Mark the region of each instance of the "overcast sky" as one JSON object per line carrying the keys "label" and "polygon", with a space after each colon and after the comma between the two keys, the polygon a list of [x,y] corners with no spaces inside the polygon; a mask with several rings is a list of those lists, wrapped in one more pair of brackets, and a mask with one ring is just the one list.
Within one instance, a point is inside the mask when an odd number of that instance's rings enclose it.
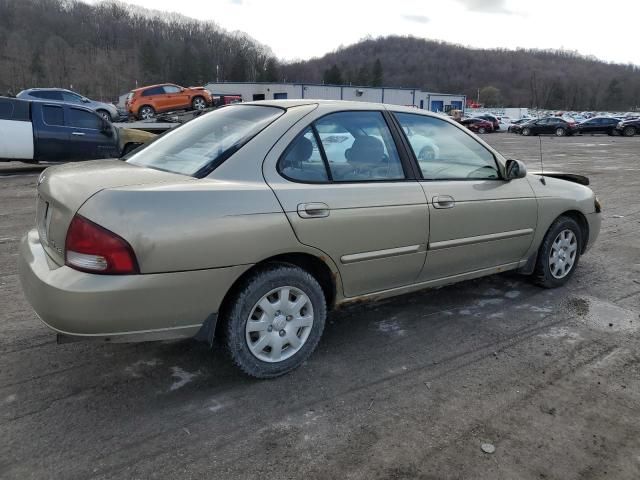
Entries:
{"label": "overcast sky", "polygon": [[640,0],[612,0],[608,2],[592,0],[381,0],[319,0],[315,1],[265,0],[122,0],[126,2],[157,10],[177,12],[193,18],[211,20],[228,30],[241,30],[270,47],[279,58],[284,60],[303,59],[320,56],[343,45],[349,45],[368,35],[375,37],[380,35],[399,34],[446,41],[474,47],[531,48],[549,48],[573,50],[608,61],[640,64],[639,32]]}

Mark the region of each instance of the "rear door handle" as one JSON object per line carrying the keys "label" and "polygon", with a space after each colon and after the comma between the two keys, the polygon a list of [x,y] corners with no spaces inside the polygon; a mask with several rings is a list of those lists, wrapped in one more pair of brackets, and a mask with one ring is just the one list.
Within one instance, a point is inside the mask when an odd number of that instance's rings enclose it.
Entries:
{"label": "rear door handle", "polygon": [[453,208],[455,205],[455,201],[453,197],[448,195],[437,195],[432,198],[433,207],[439,209],[444,209]]}
{"label": "rear door handle", "polygon": [[306,203],[298,205],[297,210],[298,215],[302,218],[321,218],[328,217],[330,212],[329,206],[327,204],[320,202],[313,203]]}
{"label": "rear door handle", "polygon": [[83,132],[72,132],[71,134],[75,136],[85,136],[85,133]]}

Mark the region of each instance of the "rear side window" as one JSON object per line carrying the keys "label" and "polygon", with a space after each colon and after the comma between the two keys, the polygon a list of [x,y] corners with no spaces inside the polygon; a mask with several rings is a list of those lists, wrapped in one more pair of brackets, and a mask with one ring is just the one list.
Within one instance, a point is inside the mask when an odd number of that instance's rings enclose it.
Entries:
{"label": "rear side window", "polygon": [[31,96],[42,99],[50,100],[61,101],[63,100],[62,93],[57,91],[34,91],[36,92],[31,92]]}
{"label": "rear side window", "polygon": [[43,118],[44,122],[48,125],[55,126],[64,126],[64,117],[63,110],[62,106],[44,105],[42,110],[43,114]]}
{"label": "rear side window", "polygon": [[328,177],[327,170],[319,149],[319,147],[312,129],[308,126],[292,143],[285,152],[279,164],[279,171],[286,178],[307,183],[328,182]]}
{"label": "rear side window", "polygon": [[99,130],[103,124],[97,115],[87,111],[76,108],[69,109],[69,114],[68,125],[77,128],[94,129]]}
{"label": "rear side window", "polygon": [[163,87],[164,93],[171,94],[178,93],[180,92],[180,88],[176,86],[170,86],[165,86]]}
{"label": "rear side window", "polygon": [[[343,182],[363,182],[400,180],[405,179],[405,173],[392,135],[381,112],[373,111],[350,111],[330,114],[316,121],[296,139],[277,163],[279,172],[288,179],[305,183],[322,181]],[[315,156],[308,157],[301,152],[309,152],[308,147],[304,149],[299,146],[311,142]],[[298,165],[298,169],[291,169],[291,165]],[[321,173],[323,166],[326,172]]]}
{"label": "rear side window", "polygon": [[13,116],[14,107],[12,102],[3,100],[0,100],[0,119],[8,120],[12,120]]}
{"label": "rear side window", "polygon": [[161,95],[165,93],[164,88],[161,86],[157,87],[153,87],[143,91],[142,96],[148,96]]}

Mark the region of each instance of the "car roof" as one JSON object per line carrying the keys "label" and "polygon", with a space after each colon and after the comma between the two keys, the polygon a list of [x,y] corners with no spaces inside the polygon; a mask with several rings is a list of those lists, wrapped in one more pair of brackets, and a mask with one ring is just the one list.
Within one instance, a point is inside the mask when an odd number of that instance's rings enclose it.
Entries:
{"label": "car roof", "polygon": [[148,89],[150,88],[168,86],[178,86],[178,85],[170,83],[161,83],[163,84],[159,84],[149,85],[145,86],[130,90],[132,91],[130,92],[136,92]]}
{"label": "car roof", "polygon": [[318,105],[334,107],[336,111],[351,110],[385,110],[404,113],[419,114],[432,117],[450,119],[447,114],[433,112],[415,107],[400,105],[371,102],[340,100],[306,99],[288,99],[286,100],[266,100],[243,102],[235,105],[253,105],[272,106],[286,109],[299,106],[310,105]]}
{"label": "car roof", "polygon": [[35,88],[31,88],[23,90],[23,92],[42,91],[57,91],[74,93],[76,93],[68,89],[52,87],[33,87]]}

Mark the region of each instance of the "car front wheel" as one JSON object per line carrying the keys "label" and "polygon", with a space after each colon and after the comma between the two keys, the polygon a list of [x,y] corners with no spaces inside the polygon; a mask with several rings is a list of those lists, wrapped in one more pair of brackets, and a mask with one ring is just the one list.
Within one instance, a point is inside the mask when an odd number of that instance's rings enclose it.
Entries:
{"label": "car front wheel", "polygon": [[539,249],[537,261],[533,276],[534,282],[545,288],[554,288],[565,284],[573,274],[579,261],[583,241],[580,227],[574,219],[566,216],[562,216],[555,220],[547,232]]}
{"label": "car front wheel", "polygon": [[522,135],[527,136],[531,135],[531,130],[528,128],[523,128],[521,132]]}
{"label": "car front wheel", "polygon": [[478,130],[478,133],[482,134],[486,133],[486,129],[484,127],[480,127]]}
{"label": "car front wheel", "polygon": [[276,264],[256,272],[242,283],[223,318],[226,348],[234,364],[249,376],[260,378],[273,378],[284,374],[300,366],[316,348],[324,329],[326,314],[326,303],[323,291],[316,279],[307,272],[295,266],[287,264]]}

